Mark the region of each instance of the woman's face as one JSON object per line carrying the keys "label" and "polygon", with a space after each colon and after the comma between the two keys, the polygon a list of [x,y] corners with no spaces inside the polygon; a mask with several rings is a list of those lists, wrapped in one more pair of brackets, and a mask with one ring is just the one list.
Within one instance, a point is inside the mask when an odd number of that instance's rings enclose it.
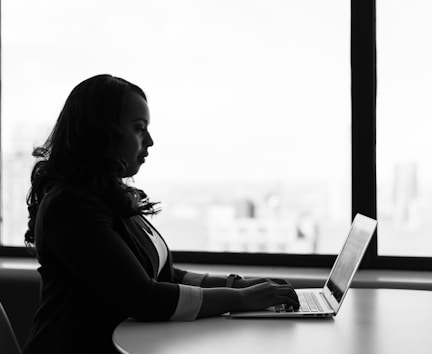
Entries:
{"label": "woman's face", "polygon": [[120,113],[121,124],[123,135],[120,141],[116,145],[113,152],[119,157],[126,161],[127,165],[124,177],[130,177],[136,174],[148,155],[148,148],[153,145],[153,141],[149,132],[148,127],[150,120],[148,105],[144,98],[135,92],[130,92],[126,98],[125,104]]}

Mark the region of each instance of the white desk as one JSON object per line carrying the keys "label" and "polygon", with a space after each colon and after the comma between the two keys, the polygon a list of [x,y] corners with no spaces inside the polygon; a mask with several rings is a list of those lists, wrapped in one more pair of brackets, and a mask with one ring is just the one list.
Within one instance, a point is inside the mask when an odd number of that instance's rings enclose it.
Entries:
{"label": "white desk", "polygon": [[[135,354],[145,353],[152,354],[198,354],[216,353],[220,354],[265,353],[277,353],[358,354],[432,353],[432,292],[412,290],[364,289],[350,289],[338,315],[333,319],[230,319],[226,317],[219,317],[186,322],[143,323],[127,320],[119,325],[113,335],[114,344],[122,353]],[[394,311],[398,308],[400,313]]]}

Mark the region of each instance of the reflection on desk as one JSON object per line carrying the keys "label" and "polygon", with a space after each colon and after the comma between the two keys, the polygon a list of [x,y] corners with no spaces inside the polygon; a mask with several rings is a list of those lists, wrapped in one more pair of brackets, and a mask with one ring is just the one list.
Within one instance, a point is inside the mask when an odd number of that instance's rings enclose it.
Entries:
{"label": "reflection on desk", "polygon": [[144,323],[128,320],[118,326],[113,335],[113,340],[116,346],[122,353],[133,354],[147,353],[156,354],[195,354],[220,353],[224,354],[261,353],[271,350],[280,350],[284,353],[350,354],[355,353],[367,354],[424,353],[432,353],[431,326],[431,314],[432,292],[413,290],[361,289],[350,289],[338,315],[330,319],[317,318],[301,319],[231,319],[224,316],[187,322],[172,322]]}

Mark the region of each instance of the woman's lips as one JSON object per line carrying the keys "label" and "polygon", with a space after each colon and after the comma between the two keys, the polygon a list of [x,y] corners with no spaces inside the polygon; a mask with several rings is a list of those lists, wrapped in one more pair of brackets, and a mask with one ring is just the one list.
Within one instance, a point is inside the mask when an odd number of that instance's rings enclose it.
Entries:
{"label": "woman's lips", "polygon": [[138,155],[138,159],[140,162],[144,162],[146,157],[148,156],[148,153],[146,153]]}

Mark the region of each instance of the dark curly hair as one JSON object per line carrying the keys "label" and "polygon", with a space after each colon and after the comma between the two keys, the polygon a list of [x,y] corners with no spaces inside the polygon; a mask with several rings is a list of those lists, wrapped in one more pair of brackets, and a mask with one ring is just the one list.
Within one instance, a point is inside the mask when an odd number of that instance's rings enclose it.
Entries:
{"label": "dark curly hair", "polygon": [[34,246],[35,238],[34,231],[36,218],[39,206],[45,193],[53,186],[78,186],[104,198],[109,204],[123,215],[128,216],[140,214],[153,214],[159,211],[154,208],[157,203],[149,202],[147,195],[141,190],[126,185],[123,181],[126,166],[125,162],[115,157],[110,152],[110,148],[122,135],[120,113],[128,93],[133,92],[137,93],[147,101],[146,95],[141,88],[121,78],[105,74],[92,77],[78,84],[69,95],[54,127],[47,140],[42,146],[34,148],[32,155],[37,159],[31,174],[31,186],[27,198],[27,203],[29,215],[28,228],[25,234],[25,244],[30,247]]}

